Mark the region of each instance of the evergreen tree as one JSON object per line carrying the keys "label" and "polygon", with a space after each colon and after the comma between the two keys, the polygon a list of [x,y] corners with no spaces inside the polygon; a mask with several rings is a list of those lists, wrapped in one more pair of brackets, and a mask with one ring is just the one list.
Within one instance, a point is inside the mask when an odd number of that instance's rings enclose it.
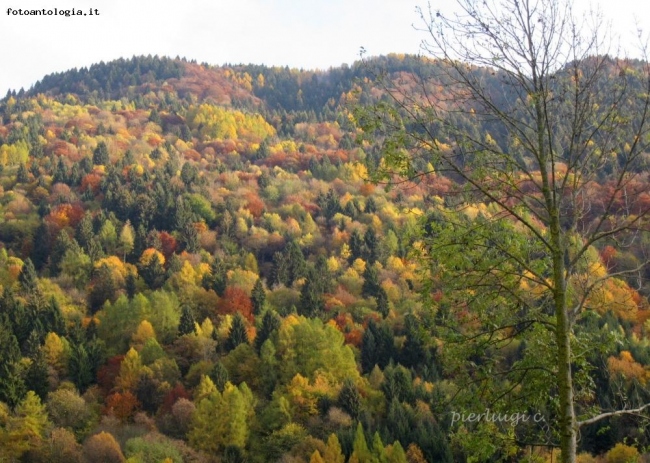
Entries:
{"label": "evergreen tree", "polygon": [[405,318],[405,330],[406,338],[400,354],[400,363],[408,368],[415,368],[421,365],[430,365],[432,360],[431,354],[425,343],[423,331],[414,315],[408,314]]}
{"label": "evergreen tree", "polygon": [[303,252],[296,241],[291,241],[285,250],[285,259],[288,265],[288,277],[285,285],[289,287],[293,285],[294,281],[305,276],[306,270],[306,264]]}
{"label": "evergreen tree", "polygon": [[48,392],[49,377],[48,366],[44,355],[40,349],[32,358],[31,362],[26,374],[25,381],[26,389],[33,391],[38,395],[41,400],[45,400]]}
{"label": "evergreen tree", "polygon": [[41,222],[35,232],[32,241],[32,256],[35,267],[40,270],[44,267],[48,259],[50,251],[50,235],[46,223]]}
{"label": "evergreen tree", "polygon": [[193,315],[192,311],[190,307],[185,304],[182,309],[178,331],[180,337],[187,334],[191,334],[195,332],[195,319]]}
{"label": "evergreen tree", "polygon": [[252,290],[251,295],[251,300],[253,307],[253,315],[259,315],[263,310],[266,298],[266,294],[263,285],[262,281],[258,278]]}
{"label": "evergreen tree", "polygon": [[202,285],[206,290],[212,289],[218,296],[222,297],[226,288],[227,280],[227,270],[225,265],[221,259],[215,256],[210,268],[210,273],[203,276]]}
{"label": "evergreen tree", "polygon": [[365,205],[364,212],[367,213],[375,213],[377,209],[376,204],[373,198],[372,197],[368,197],[368,198]]}
{"label": "evergreen tree", "polygon": [[128,272],[125,282],[125,287],[128,299],[132,300],[136,293],[137,289],[136,275],[132,272]]}
{"label": "evergreen tree", "polygon": [[307,271],[306,279],[301,289],[299,314],[311,317],[324,312],[325,306],[323,298],[322,277],[316,273],[315,269],[311,268]]}
{"label": "evergreen tree", "polygon": [[31,295],[35,294],[38,290],[38,279],[34,265],[31,259],[27,258],[24,262],[24,264],[19,275],[18,279],[26,295]]}
{"label": "evergreen tree", "polygon": [[280,328],[281,324],[280,318],[275,312],[271,310],[267,310],[264,314],[261,325],[257,333],[255,340],[255,347],[259,354],[261,350],[262,346],[266,340],[270,338],[271,334],[276,330]]}
{"label": "evergreen tree", "polygon": [[16,405],[22,398],[25,393],[25,385],[19,374],[18,366],[21,356],[18,341],[13,333],[7,318],[6,314],[0,314],[0,402],[4,402],[12,406]]}
{"label": "evergreen tree", "polygon": [[238,312],[233,318],[232,326],[231,326],[228,337],[226,341],[225,347],[227,351],[231,351],[239,345],[244,343],[248,343],[248,338],[247,331],[245,323],[243,316]]}
{"label": "evergreen tree", "polygon": [[82,344],[77,344],[72,347],[68,363],[69,375],[75,385],[80,392],[84,392],[93,380],[93,370],[87,350]]}
{"label": "evergreen tree", "polygon": [[362,288],[362,295],[365,297],[377,297],[380,291],[381,287],[379,281],[378,273],[377,268],[373,265],[367,264],[365,270],[363,274],[364,282]]}
{"label": "evergreen tree", "polygon": [[221,461],[224,463],[245,463],[249,460],[247,460],[243,451],[240,447],[232,445],[225,446],[223,457]]}
{"label": "evergreen tree", "polygon": [[377,310],[382,316],[384,319],[388,316],[390,311],[389,304],[388,296],[386,292],[383,287],[380,287],[376,296]]}
{"label": "evergreen tree", "polygon": [[209,375],[215,386],[222,393],[226,384],[230,379],[228,371],[221,361],[217,361],[211,371]]}
{"label": "evergreen tree", "polygon": [[108,149],[105,143],[100,141],[97,146],[93,152],[93,163],[96,165],[106,165],[110,164]]}
{"label": "evergreen tree", "polygon": [[59,335],[65,335],[66,330],[65,321],[62,314],[59,303],[56,298],[52,296],[49,303],[45,307],[45,309],[42,314],[42,324],[45,333],[49,332],[53,332]]}
{"label": "evergreen tree", "polygon": [[154,290],[163,286],[166,274],[165,270],[159,259],[157,254],[154,254],[147,264],[140,266],[140,274],[147,285]]}
{"label": "evergreen tree", "polygon": [[376,343],[374,334],[372,329],[367,328],[364,333],[362,338],[361,353],[361,361],[362,371],[365,373],[369,373],[374,367],[378,363],[376,352]]}
{"label": "evergreen tree", "polygon": [[29,182],[29,173],[25,164],[21,163],[17,171],[16,179],[17,183],[25,183]]}
{"label": "evergreen tree", "polygon": [[369,227],[366,231],[364,235],[365,253],[365,259],[369,265],[373,265],[378,259],[379,255],[379,246],[377,237],[375,232],[373,228]]}
{"label": "evergreen tree", "polygon": [[358,258],[363,258],[366,253],[365,248],[365,243],[363,238],[355,228],[351,234],[349,246],[350,246],[350,254],[349,261],[350,263],[354,262]]}
{"label": "evergreen tree", "polygon": [[102,264],[95,272],[93,279],[93,283],[88,296],[88,300],[91,311],[96,312],[102,307],[107,300],[113,301],[116,297],[117,286],[116,286],[111,269],[106,264]]}
{"label": "evergreen tree", "polygon": [[357,388],[352,379],[346,378],[339,393],[337,404],[355,420],[359,418],[361,407],[361,397]]}
{"label": "evergreen tree", "polygon": [[189,221],[184,227],[181,233],[182,240],[185,246],[185,250],[190,253],[197,253],[200,249],[200,245],[198,233],[194,225]]}

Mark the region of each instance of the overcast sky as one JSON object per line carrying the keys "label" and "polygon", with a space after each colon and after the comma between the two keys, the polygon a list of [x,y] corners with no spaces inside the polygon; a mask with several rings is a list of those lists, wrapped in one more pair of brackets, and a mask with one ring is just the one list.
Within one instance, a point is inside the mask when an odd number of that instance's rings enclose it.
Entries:
{"label": "overcast sky", "polygon": [[[416,5],[425,5],[427,1],[413,0],[182,0],[173,2],[166,0],[1,0],[0,5],[0,98],[10,89],[28,88],[46,74],[134,55],[153,54],[184,57],[211,64],[244,63],[279,65],[309,69],[323,69],[355,61],[362,45],[370,56],[393,52],[417,53],[423,36],[412,28],[420,22],[415,10]],[[601,6],[604,14],[610,18],[624,41],[631,39],[636,17],[640,26],[650,30],[650,4],[642,0],[609,0]],[[98,9],[100,16],[9,16],[6,8],[38,9]],[[432,0],[432,6],[443,8],[452,0]]]}

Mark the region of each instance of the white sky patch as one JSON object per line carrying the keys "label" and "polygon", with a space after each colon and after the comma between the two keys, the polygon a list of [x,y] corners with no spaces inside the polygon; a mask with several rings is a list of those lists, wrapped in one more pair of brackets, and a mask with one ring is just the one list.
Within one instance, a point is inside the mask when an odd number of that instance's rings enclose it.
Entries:
{"label": "white sky patch", "polygon": [[[0,43],[4,44],[0,58],[0,98],[10,89],[28,88],[47,74],[135,55],[151,55],[179,56],[216,65],[247,63],[285,66],[307,69],[325,69],[356,61],[362,45],[370,56],[392,53],[419,53],[419,42],[425,37],[412,26],[421,24],[414,7],[427,5],[417,0],[185,0],[181,2],[165,0],[2,0],[0,8]],[[624,48],[630,49],[637,25],[643,27],[650,16],[650,3],[636,0],[618,0],[602,3],[602,9],[606,18],[611,18],[614,31],[620,35]],[[85,12],[97,8],[101,16],[7,16],[7,8],[20,9],[79,9]],[[433,8],[447,8],[449,0],[431,1]],[[586,8],[587,0],[576,0],[576,6]]]}

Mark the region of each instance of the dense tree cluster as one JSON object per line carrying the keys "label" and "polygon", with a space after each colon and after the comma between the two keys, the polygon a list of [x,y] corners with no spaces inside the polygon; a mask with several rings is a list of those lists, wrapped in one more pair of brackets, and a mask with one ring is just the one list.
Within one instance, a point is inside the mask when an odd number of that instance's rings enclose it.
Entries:
{"label": "dense tree cluster", "polygon": [[[369,185],[367,167],[380,163],[374,147],[356,145],[348,105],[381,100],[381,90],[371,83],[372,69],[362,64],[319,72],[250,66],[211,67],[181,60],[143,56],[48,76],[27,93],[8,95],[0,104],[0,241],[0,454],[24,461],[134,461],[453,462],[468,458],[461,436],[474,428],[452,428],[450,401],[459,388],[457,364],[447,357],[438,331],[450,313],[442,296],[446,288],[422,285],[418,256],[428,238],[445,232],[443,216],[457,209],[446,193],[454,180],[436,175],[402,189],[386,190]],[[646,343],[648,282],[615,278],[597,295],[603,301],[581,329],[607,347],[589,354],[588,364],[597,368],[594,395],[604,402],[616,400],[616,390],[643,399],[650,370],[650,351]],[[632,432],[640,449],[649,439],[634,421],[614,418],[585,431],[582,450],[595,454],[631,452],[622,439]],[[374,59],[396,83],[417,93],[411,74],[430,79],[431,90],[445,92],[435,77],[439,63],[398,55]],[[601,273],[636,267],[635,250],[611,245],[589,251],[588,268]],[[531,450],[508,443],[494,450],[488,458],[519,458]],[[460,213],[468,223],[489,212],[489,205],[467,202]],[[523,342],[507,347],[507,362],[516,362],[530,346]],[[464,121],[470,131],[487,131],[488,127]],[[541,459],[550,454],[547,448],[534,448]],[[493,133],[497,143],[506,135]]]}

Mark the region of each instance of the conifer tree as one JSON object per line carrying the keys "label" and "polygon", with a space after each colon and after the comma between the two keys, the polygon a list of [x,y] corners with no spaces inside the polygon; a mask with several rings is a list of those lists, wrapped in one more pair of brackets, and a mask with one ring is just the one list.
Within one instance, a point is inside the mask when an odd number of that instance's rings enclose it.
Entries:
{"label": "conifer tree", "polygon": [[6,314],[0,314],[0,402],[4,402],[12,406],[18,403],[22,398],[25,392],[25,386],[19,374],[18,365],[21,355],[18,342],[12,331],[9,323]]}
{"label": "conifer tree", "polygon": [[252,290],[251,295],[251,300],[253,307],[253,315],[259,315],[263,310],[266,298],[266,294],[261,280],[258,278]]}
{"label": "conifer tree", "polygon": [[93,163],[96,165],[107,165],[110,163],[108,149],[105,143],[100,141],[97,146],[93,152]]}
{"label": "conifer tree", "polygon": [[226,384],[230,379],[228,371],[225,367],[222,362],[218,361],[215,364],[210,373],[210,377],[212,380],[216,388],[222,393]]}
{"label": "conifer tree", "polygon": [[257,333],[255,340],[255,347],[259,354],[265,341],[269,339],[272,333],[280,327],[281,321],[279,317],[275,312],[271,310],[267,310],[264,314],[262,320],[261,325]]}
{"label": "conifer tree", "polygon": [[380,291],[381,287],[379,281],[378,273],[376,267],[373,265],[367,264],[365,270],[363,274],[364,282],[362,288],[362,295],[365,297],[377,297]]}
{"label": "conifer tree", "polygon": [[41,400],[45,400],[48,392],[48,377],[49,379],[48,367],[45,356],[40,349],[32,358],[25,379],[25,386],[27,390],[33,391]]}
{"label": "conifer tree", "polygon": [[244,319],[240,313],[236,313],[233,320],[225,346],[227,351],[230,351],[234,349],[239,345],[243,343],[248,343],[248,338],[247,331]]}
{"label": "conifer tree", "polygon": [[358,420],[361,409],[361,397],[357,388],[352,379],[346,378],[340,391],[337,403],[344,410],[355,420]]}
{"label": "conifer tree", "polygon": [[84,392],[92,382],[93,378],[91,362],[87,351],[83,344],[77,344],[72,347],[68,363],[69,375],[77,388],[80,392]]}
{"label": "conifer tree", "polygon": [[37,291],[38,287],[38,279],[34,265],[31,259],[27,258],[24,262],[24,264],[19,275],[19,281],[23,289],[27,295],[33,295]]}
{"label": "conifer tree", "polygon": [[375,298],[377,305],[377,311],[381,314],[383,318],[386,318],[390,312],[388,296],[384,288],[380,287]]}
{"label": "conifer tree", "polygon": [[190,307],[185,304],[182,309],[178,330],[179,336],[190,334],[195,332],[195,320],[194,316]]}

